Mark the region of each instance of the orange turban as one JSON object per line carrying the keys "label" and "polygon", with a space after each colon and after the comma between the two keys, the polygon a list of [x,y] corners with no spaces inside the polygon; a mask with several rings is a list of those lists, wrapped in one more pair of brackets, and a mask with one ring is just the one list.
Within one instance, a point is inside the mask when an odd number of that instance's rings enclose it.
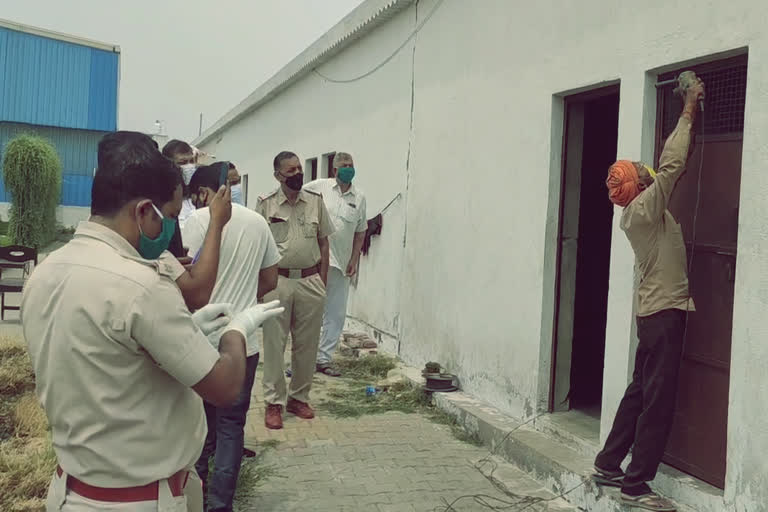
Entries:
{"label": "orange turban", "polygon": [[615,204],[624,207],[631,203],[639,193],[639,176],[636,167],[631,161],[625,160],[619,160],[610,167],[608,177],[606,183],[609,193],[609,199]]}

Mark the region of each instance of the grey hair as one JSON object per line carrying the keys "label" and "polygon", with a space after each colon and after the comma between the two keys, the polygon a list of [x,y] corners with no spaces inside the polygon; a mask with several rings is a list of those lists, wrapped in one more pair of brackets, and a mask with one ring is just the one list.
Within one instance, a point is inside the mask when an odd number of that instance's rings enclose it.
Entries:
{"label": "grey hair", "polygon": [[353,159],[350,153],[342,152],[337,152],[334,157],[333,162],[333,168],[339,168],[340,163],[347,163],[345,162],[353,163]]}

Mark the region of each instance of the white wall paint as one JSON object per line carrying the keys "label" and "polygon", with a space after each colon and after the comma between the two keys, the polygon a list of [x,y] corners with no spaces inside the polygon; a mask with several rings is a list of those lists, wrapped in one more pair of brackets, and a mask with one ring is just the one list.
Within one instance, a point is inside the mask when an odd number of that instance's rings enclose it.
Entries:
{"label": "white wall paint", "polygon": [[[405,166],[408,148],[411,88],[411,51],[406,48],[373,78],[346,85],[328,83],[313,73],[252,114],[228,129],[217,144],[218,137],[200,147],[204,151],[214,153],[219,160],[233,160],[241,173],[249,175],[248,207],[255,207],[257,198],[275,189],[277,185],[272,172],[272,160],[280,150],[296,151],[302,162],[317,156],[319,176],[323,168],[322,155],[336,151],[346,151],[354,156],[357,172],[355,182],[366,194],[369,219],[380,211],[405,189]],[[350,296],[349,313],[387,333],[398,335],[399,296],[405,201],[402,197],[391,204],[385,215],[381,237],[374,237],[369,255],[362,258],[358,285]],[[321,68],[325,76],[344,79],[361,74],[383,59],[406,38],[413,25],[413,12],[404,12]]]}
{"label": "white wall paint", "polygon": [[[415,40],[390,63],[369,78],[347,85],[327,84],[312,73],[225,131],[223,139],[200,148],[236,162],[250,176],[250,200],[274,187],[270,166],[273,155],[281,149],[295,149],[303,160],[333,150],[348,150],[355,156],[361,184],[369,196],[369,218],[399,193],[404,195],[385,215],[384,231],[361,266],[361,277],[350,303],[350,315],[400,338],[401,356],[413,365],[436,359],[460,376],[465,390],[520,418],[541,409],[546,393],[551,323],[557,200],[552,188],[558,181],[559,129],[551,124],[562,121],[561,95],[620,80],[619,157],[650,160],[654,142],[656,73],[722,52],[749,46],[750,59],[744,146],[734,322],[728,469],[725,510],[758,511],[768,500],[766,403],[768,352],[763,318],[768,305],[768,236],[765,232],[768,147],[768,33],[763,29],[763,3],[747,0],[686,5],[650,0],[641,5],[590,1],[566,3],[547,0],[518,9],[505,0],[484,0],[483,4],[446,0]],[[604,438],[629,377],[634,351],[632,250],[615,222],[611,261],[602,433]],[[341,79],[367,71],[398,45],[415,25],[416,7],[411,7],[320,67],[324,73]],[[436,0],[420,0],[417,11],[422,18]],[[414,92],[413,132],[410,128],[412,76]],[[404,170],[409,141],[411,145],[409,173]]]}
{"label": "white wall paint", "polygon": [[[79,222],[87,220],[90,215],[90,207],[64,206],[58,206],[56,212],[56,218],[58,223],[65,227],[76,227]],[[11,204],[4,202],[0,202],[0,219],[7,221],[9,217],[9,213]]]}

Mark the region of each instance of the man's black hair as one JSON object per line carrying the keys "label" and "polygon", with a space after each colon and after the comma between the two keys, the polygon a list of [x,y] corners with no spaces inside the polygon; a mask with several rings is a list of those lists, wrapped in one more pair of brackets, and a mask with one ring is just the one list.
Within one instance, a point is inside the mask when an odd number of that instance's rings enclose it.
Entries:
{"label": "man's black hair", "polygon": [[200,187],[206,187],[212,189],[215,193],[222,185],[226,184],[222,180],[222,172],[226,172],[229,168],[229,162],[217,162],[211,165],[198,167],[190,180],[189,187],[190,193],[196,194]]}
{"label": "man's black hair", "polygon": [[148,136],[139,132],[120,131],[106,134],[98,143],[98,166],[93,182],[91,198],[91,214],[110,217],[118,213],[124,205],[134,200],[148,198],[159,208],[172,199],[176,188],[183,183],[181,172],[177,166],[159,152],[154,141]]}
{"label": "man's black hair", "polygon": [[173,160],[175,156],[181,154],[188,154],[193,153],[192,147],[187,143],[181,140],[173,139],[164,146],[162,150],[162,154],[166,157]]}
{"label": "man's black hair", "polygon": [[296,154],[290,151],[282,151],[276,155],[273,161],[273,168],[275,172],[280,170],[282,161],[293,158],[299,158]]}

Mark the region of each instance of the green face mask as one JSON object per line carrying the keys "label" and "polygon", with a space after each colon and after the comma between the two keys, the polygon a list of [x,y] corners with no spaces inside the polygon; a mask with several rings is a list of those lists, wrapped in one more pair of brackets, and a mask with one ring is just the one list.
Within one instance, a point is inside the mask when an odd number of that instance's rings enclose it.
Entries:
{"label": "green face mask", "polygon": [[145,235],[139,225],[140,234],[138,251],[141,257],[145,259],[157,259],[168,247],[175,231],[176,223],[174,219],[164,217],[158,208],[153,204],[151,205],[162,220],[162,230],[156,239],[152,239]]}
{"label": "green face mask", "polygon": [[342,183],[349,184],[351,183],[355,175],[355,167],[340,167],[337,172],[337,177]]}

